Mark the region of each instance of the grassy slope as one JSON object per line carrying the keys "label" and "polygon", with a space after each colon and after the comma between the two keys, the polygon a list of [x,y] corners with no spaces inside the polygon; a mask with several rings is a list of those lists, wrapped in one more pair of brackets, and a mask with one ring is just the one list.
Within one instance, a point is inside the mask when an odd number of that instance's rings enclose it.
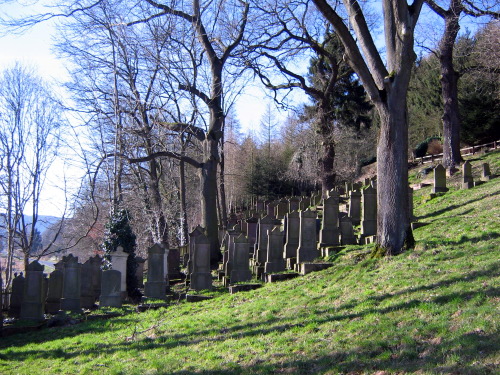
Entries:
{"label": "grassy slope", "polygon": [[[33,334],[24,334],[0,339],[0,374],[106,373],[139,374],[202,374],[293,373],[323,374],[394,373],[438,374],[495,374],[500,366],[499,326],[500,276],[500,177],[469,191],[452,190],[445,195],[428,201],[429,187],[415,192],[415,215],[430,225],[415,230],[418,248],[399,257],[379,260],[363,259],[369,248],[357,246],[346,248],[335,260],[336,267],[278,284],[268,285],[256,291],[222,296],[210,301],[194,304],[184,304],[139,314],[127,314],[120,318],[88,322],[71,327],[44,330]],[[500,174],[500,152],[486,156],[492,164],[492,171]]]}

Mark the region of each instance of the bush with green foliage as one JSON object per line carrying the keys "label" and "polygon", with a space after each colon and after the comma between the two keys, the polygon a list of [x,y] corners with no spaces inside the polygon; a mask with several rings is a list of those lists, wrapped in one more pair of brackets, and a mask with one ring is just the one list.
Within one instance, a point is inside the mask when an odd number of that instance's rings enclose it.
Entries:
{"label": "bush with green foliage", "polygon": [[434,137],[429,137],[427,138],[416,146],[416,147],[413,151],[413,156],[417,158],[425,156],[427,152],[429,143],[434,140],[442,141],[441,140],[441,139],[442,138],[433,136]]}

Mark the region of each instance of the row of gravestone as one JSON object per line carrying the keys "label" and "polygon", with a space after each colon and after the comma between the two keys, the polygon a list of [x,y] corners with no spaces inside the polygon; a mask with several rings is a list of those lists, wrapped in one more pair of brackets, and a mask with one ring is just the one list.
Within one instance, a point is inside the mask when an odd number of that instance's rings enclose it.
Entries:
{"label": "row of gravestone", "polygon": [[[288,269],[298,269],[298,264],[312,261],[322,255],[328,255],[328,250],[335,250],[338,246],[358,243],[376,234],[376,225],[377,207],[376,190],[368,180],[367,187],[359,191],[361,185],[356,185],[349,190],[349,212],[339,212],[340,193],[335,190],[330,191],[327,198],[318,202],[323,214],[318,227],[318,212],[308,208],[285,213],[282,220],[268,212],[277,212],[268,208],[267,215],[260,217],[253,212],[250,218],[242,220],[225,232],[222,241],[223,261],[218,275],[223,276],[226,285],[249,281],[254,274],[263,280],[265,275],[282,272]],[[197,227],[190,235],[189,247],[188,276],[192,290],[212,289],[212,281],[210,273],[209,242],[202,227]],[[361,239],[355,238],[353,225],[361,225]]]}
{"label": "row of gravestone", "polygon": [[[494,177],[491,173],[489,163],[482,163],[481,168],[481,176],[479,181],[474,181],[472,173],[472,167],[471,162],[467,161],[462,164],[462,176],[461,185],[462,189],[469,189],[480,184],[489,180]],[[446,185],[446,176],[447,172],[445,168],[439,163],[434,169],[433,184],[432,193],[446,192],[449,190]]]}

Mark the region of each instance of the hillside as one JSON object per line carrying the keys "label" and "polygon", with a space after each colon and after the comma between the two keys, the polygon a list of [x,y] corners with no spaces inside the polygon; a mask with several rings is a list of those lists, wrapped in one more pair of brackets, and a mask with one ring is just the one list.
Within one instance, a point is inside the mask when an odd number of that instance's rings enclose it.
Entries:
{"label": "hillside", "polygon": [[[499,314],[500,300],[500,177],[470,190],[456,190],[452,184],[450,192],[430,200],[430,186],[414,192],[415,214],[419,221],[429,224],[414,231],[417,249],[389,259],[367,259],[371,246],[348,246],[333,258],[335,267],[299,278],[275,284],[268,284],[257,290],[233,295],[223,294],[212,300],[194,304],[176,303],[165,309],[136,313],[126,306],[118,318],[89,320],[73,326],[45,329],[32,333],[14,335],[0,339],[0,374],[95,374],[322,374],[497,374],[500,366]],[[491,163],[492,173],[500,174],[500,151],[470,160],[475,166],[486,160]],[[415,170],[411,176],[412,183],[418,182]]]}

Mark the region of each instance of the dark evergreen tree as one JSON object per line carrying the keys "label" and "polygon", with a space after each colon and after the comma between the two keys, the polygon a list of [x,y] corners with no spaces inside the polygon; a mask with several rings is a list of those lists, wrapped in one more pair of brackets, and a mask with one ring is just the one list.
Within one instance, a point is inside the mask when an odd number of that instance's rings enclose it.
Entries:
{"label": "dark evergreen tree", "polygon": [[138,288],[138,281],[136,276],[137,264],[135,252],[136,246],[136,237],[130,225],[130,216],[128,211],[124,209],[119,209],[112,214],[105,228],[105,235],[103,245],[103,249],[105,253],[104,257],[105,261],[104,266],[105,269],[110,269],[111,265],[111,257],[113,252],[115,252],[118,246],[122,247],[124,252],[129,254],[127,260],[127,273],[126,277],[127,289],[127,293],[130,299],[136,302],[140,299],[141,295]]}

